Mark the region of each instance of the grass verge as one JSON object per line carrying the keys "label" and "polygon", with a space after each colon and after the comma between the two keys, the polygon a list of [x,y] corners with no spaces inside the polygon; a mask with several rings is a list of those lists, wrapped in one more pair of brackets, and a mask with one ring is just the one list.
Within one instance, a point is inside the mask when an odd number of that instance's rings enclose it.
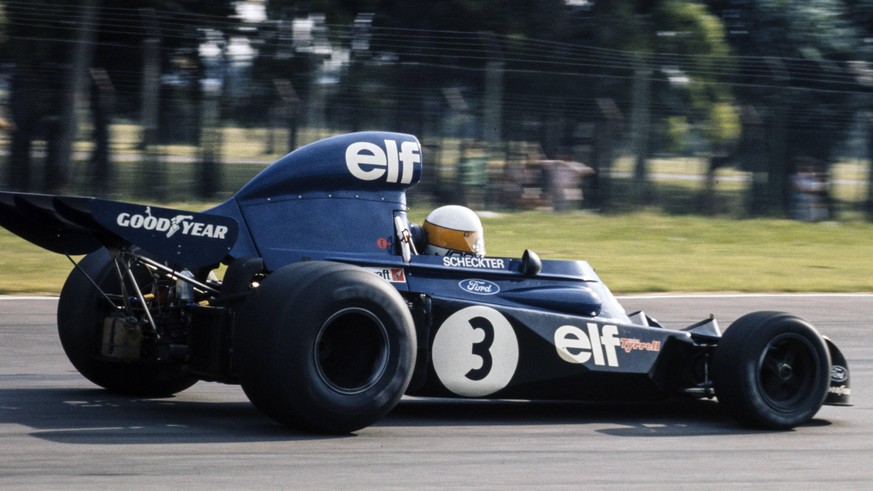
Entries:
{"label": "grass verge", "polygon": [[[525,248],[533,249],[544,259],[581,259],[589,261],[615,293],[695,291],[783,292],[873,292],[873,262],[870,258],[873,224],[846,222],[801,223],[788,220],[713,218],[642,213],[613,216],[580,212],[561,214],[534,211],[489,216],[483,219],[489,256],[519,257]],[[65,257],[42,250],[0,229],[0,294],[57,294],[72,266]],[[411,211],[410,217],[420,223],[429,210],[416,208]],[[184,208],[199,210],[204,206],[189,205]]]}
{"label": "grass verge", "polygon": [[582,258],[590,262],[613,291],[622,293],[692,291],[787,292],[873,292],[873,263],[868,259],[873,228],[870,224],[837,222],[803,223],[788,220],[711,218],[640,213],[618,216],[603,216],[586,214],[548,215],[536,213],[523,213],[502,218],[488,219],[485,224],[490,254],[519,256],[524,242],[544,258]]}

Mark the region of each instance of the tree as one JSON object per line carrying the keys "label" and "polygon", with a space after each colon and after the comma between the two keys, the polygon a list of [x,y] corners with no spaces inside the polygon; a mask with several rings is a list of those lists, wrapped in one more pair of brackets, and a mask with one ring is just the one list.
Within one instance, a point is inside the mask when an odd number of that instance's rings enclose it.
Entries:
{"label": "tree", "polygon": [[[74,33],[62,21],[75,10],[69,3],[38,0],[26,4],[16,3],[7,6],[8,21],[7,32],[11,42],[4,44],[4,56],[13,63],[10,85],[9,108],[13,128],[9,159],[5,181],[8,187],[19,190],[32,190],[35,185],[31,162],[31,152],[34,139],[40,135],[56,143],[58,122],[57,109],[62,91],[64,67],[58,60],[69,59],[64,48]],[[47,145],[47,151],[51,154],[57,147],[53,145]],[[43,38],[63,41],[59,43],[43,42]]]}
{"label": "tree", "polygon": [[[596,1],[576,37],[580,44],[588,44],[600,56],[593,68],[599,76],[592,88],[593,96],[614,101],[619,109],[630,116],[630,137],[635,160],[632,194],[637,205],[645,203],[650,195],[647,173],[647,160],[657,144],[653,135],[672,133],[687,141],[688,128],[696,128],[710,145],[713,156],[723,153],[739,135],[739,112],[735,107],[730,84],[733,61],[722,22],[699,3],[685,0],[663,0],[654,2],[638,0],[619,2]],[[711,162],[709,176],[713,175],[715,165]]]}
{"label": "tree", "polygon": [[711,8],[723,18],[730,19],[732,36],[728,39],[738,54],[735,93],[739,103],[750,116],[746,121],[742,151],[745,168],[755,175],[750,191],[749,210],[752,214],[785,213],[789,207],[789,178],[798,159],[813,159],[827,166],[832,158],[834,150],[843,138],[855,111],[852,94],[857,88],[856,82],[847,75],[847,63],[853,56],[858,43],[857,30],[848,21],[846,6],[841,0],[791,1],[777,0],[761,0],[754,2],[709,1]]}
{"label": "tree", "polygon": [[[684,121],[700,130],[716,151],[723,152],[738,135],[738,115],[729,84],[731,57],[721,22],[697,2],[679,0],[570,3],[563,0],[454,0],[435,2],[399,0],[315,1],[302,8],[298,1],[270,0],[268,12],[289,18],[319,11],[325,14],[335,45],[350,47],[356,40],[351,20],[361,12],[373,12],[365,56],[353,57],[334,102],[342,105],[352,128],[379,120],[379,114],[394,113],[394,120],[423,133],[429,119],[454,112],[475,124],[459,126],[458,133],[479,138],[496,132],[484,132],[482,122],[501,114],[499,133],[512,140],[537,140],[549,158],[570,153],[573,149],[588,144],[579,127],[595,121],[614,132],[617,113],[632,114],[632,130],[638,162],[636,179],[641,203],[646,183],[646,161],[653,145],[650,128],[658,128],[667,120]],[[276,66],[270,77],[284,69],[287,78],[313,68],[286,63],[285,67]],[[293,83],[305,101],[309,76]],[[672,69],[691,82],[677,83],[669,81]],[[447,101],[446,89],[455,97]],[[604,130],[589,132],[602,135]]]}
{"label": "tree", "polygon": [[866,212],[868,220],[873,220],[873,42],[869,41],[873,38],[873,0],[847,0],[849,13],[855,27],[860,32],[858,37],[859,43],[855,49],[856,58],[850,62],[851,73],[859,86],[859,92],[854,98],[857,102],[857,106],[867,131],[866,141],[867,153],[870,169],[868,173],[868,195],[866,205]]}
{"label": "tree", "polygon": [[[215,128],[202,128],[200,115],[203,99],[201,80],[207,77],[200,49],[207,35],[224,39],[233,34],[237,26],[233,0],[103,0],[105,6],[101,11],[98,44],[94,65],[111,86],[114,111],[142,122],[142,148],[144,156],[140,171],[140,186],[137,191],[144,196],[161,198],[166,187],[163,165],[155,149],[159,143],[183,141],[206,146],[214,140]],[[205,197],[210,197],[215,188],[218,169],[215,163],[221,156],[213,152],[203,152],[198,168],[201,175],[197,183],[210,185],[197,191]],[[105,126],[111,121],[98,97],[91,101],[95,134],[106,134]],[[105,174],[100,156],[96,155],[93,161],[92,176],[99,180]],[[108,147],[97,146],[96,154],[108,156]],[[108,143],[108,139],[97,139],[98,144]]]}
{"label": "tree", "polygon": [[715,172],[725,161],[740,135],[740,124],[739,111],[735,105],[732,87],[727,83],[733,75],[734,60],[731,54],[722,22],[699,3],[676,0],[668,0],[655,13],[656,23],[659,29],[659,48],[663,54],[659,58],[663,70],[684,81],[679,73],[687,73],[687,82],[682,83],[688,88],[684,98],[688,103],[680,106],[682,110],[676,111],[676,105],[671,108],[684,120],[688,120],[693,127],[699,128],[699,132],[710,145],[705,187],[702,196],[703,211],[710,213],[716,212],[715,191]]}
{"label": "tree", "polygon": [[[29,3],[16,2],[8,6],[8,35],[13,42],[4,46],[2,56],[13,63],[9,107],[14,126],[6,184],[13,189],[27,190],[38,188],[43,191],[61,191],[67,186],[77,111],[82,105],[76,102],[94,82],[93,74],[98,73],[102,82],[112,87],[117,109],[123,113],[137,110],[139,106],[140,79],[134,75],[142,71],[142,41],[148,32],[141,16],[142,9],[150,8],[155,12],[161,40],[159,53],[162,70],[168,70],[181,53],[186,53],[197,67],[201,28],[231,30],[235,23],[231,17],[233,0],[111,0],[79,2],[72,0],[58,1],[37,0]],[[33,142],[38,139],[45,139],[47,152],[40,186],[35,182],[31,154]],[[109,120],[104,107],[94,109],[95,134],[104,134]],[[108,139],[98,137],[98,153],[107,154]]]}

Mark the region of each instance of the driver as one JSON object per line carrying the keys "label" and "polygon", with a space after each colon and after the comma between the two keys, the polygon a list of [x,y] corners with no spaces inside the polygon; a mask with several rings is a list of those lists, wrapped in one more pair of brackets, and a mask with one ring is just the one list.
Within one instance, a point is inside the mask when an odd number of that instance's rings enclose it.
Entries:
{"label": "driver", "polygon": [[458,254],[470,254],[480,257],[485,255],[484,231],[479,218],[476,213],[466,207],[455,205],[446,205],[433,210],[424,221],[423,228],[427,235],[427,243],[424,254],[443,256]]}

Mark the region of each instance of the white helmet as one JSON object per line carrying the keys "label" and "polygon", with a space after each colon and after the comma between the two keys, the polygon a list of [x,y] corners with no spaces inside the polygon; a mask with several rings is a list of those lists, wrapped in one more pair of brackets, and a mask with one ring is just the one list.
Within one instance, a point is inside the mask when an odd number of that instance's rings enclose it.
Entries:
{"label": "white helmet", "polygon": [[427,234],[427,245],[424,254],[444,256],[455,251],[467,254],[474,254],[478,256],[485,256],[484,232],[479,217],[471,210],[465,207],[456,205],[449,205],[435,209],[426,217],[423,227]]}

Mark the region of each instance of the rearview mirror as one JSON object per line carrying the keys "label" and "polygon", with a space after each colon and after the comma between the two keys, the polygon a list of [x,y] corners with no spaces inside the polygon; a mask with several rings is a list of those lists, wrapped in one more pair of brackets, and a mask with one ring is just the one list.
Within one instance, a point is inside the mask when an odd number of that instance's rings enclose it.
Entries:
{"label": "rearview mirror", "polygon": [[523,254],[521,260],[521,273],[528,275],[537,275],[542,269],[542,262],[538,255],[530,249],[526,249]]}

